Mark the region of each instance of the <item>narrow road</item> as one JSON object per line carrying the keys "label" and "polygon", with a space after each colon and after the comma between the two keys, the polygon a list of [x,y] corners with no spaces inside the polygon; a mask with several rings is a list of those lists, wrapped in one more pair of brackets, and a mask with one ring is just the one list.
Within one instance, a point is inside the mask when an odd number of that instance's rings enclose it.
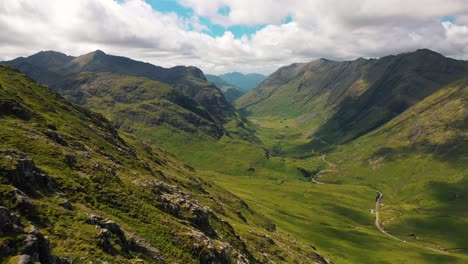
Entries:
{"label": "narrow road", "polygon": [[380,223],[379,218],[379,208],[382,198],[383,200],[383,195],[380,191],[376,190],[377,194],[375,208],[375,225],[376,227],[380,232],[393,239],[401,242],[411,244],[416,246],[425,248],[439,253],[443,253],[448,254],[448,252],[446,251],[437,249],[414,243],[408,242],[390,234],[386,231],[383,228]]}
{"label": "narrow road", "polygon": [[393,239],[402,242],[407,242],[394,236],[386,232],[381,225],[379,219],[379,206],[381,201],[383,197],[383,195],[380,191],[376,191],[377,193],[375,208],[375,225],[376,227],[380,232]]}
{"label": "narrow road", "polygon": [[[382,192],[375,190],[377,194],[377,196],[375,200],[375,225],[378,230],[385,235],[393,239],[394,240],[408,244],[412,244],[412,245],[420,247],[433,251],[440,253],[449,254],[449,252],[444,250],[441,250],[434,248],[426,246],[411,242],[408,242],[393,235],[388,233],[389,232],[385,231],[380,222],[379,215],[379,210],[380,204],[384,196]],[[322,153],[321,159],[331,167],[331,169],[326,169],[329,171],[336,171],[337,169],[337,165],[327,160],[326,159],[326,155]],[[314,178],[310,181],[316,184],[325,184],[325,183],[317,181],[314,176]]]}

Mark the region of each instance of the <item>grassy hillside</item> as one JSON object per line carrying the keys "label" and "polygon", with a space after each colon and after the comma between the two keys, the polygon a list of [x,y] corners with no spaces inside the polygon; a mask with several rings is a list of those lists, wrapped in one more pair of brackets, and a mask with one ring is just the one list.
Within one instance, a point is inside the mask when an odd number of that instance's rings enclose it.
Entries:
{"label": "grassy hillside", "polygon": [[468,154],[468,146],[466,140],[468,134],[466,106],[466,100],[468,93],[468,83],[466,79],[454,83],[428,97],[385,125],[352,143],[338,147],[330,154],[329,159],[338,165],[339,170],[322,174],[321,179],[337,183],[367,185],[377,188],[386,194],[386,217],[392,219],[384,225],[389,232],[405,239],[455,252],[459,250],[466,253],[468,246],[464,238],[468,235],[465,231],[468,223],[466,202],[468,190],[467,174]]}
{"label": "grassy hillside", "polygon": [[313,260],[323,262],[313,249],[292,241],[276,230],[272,221],[250,208],[241,200],[224,189],[201,179],[194,169],[180,162],[172,155],[157,148],[152,148],[127,134],[119,133],[100,115],[69,103],[59,95],[33,82],[27,77],[14,70],[0,66],[0,138],[2,142],[0,149],[0,216],[2,224],[0,231],[0,259],[2,263],[11,263],[33,261],[44,263],[70,263],[94,261],[105,261],[115,263],[130,263],[139,262],[154,263],[269,262],[297,262],[308,263]]}
{"label": "grassy hillside", "polygon": [[215,138],[221,137],[225,131],[222,124],[215,119],[206,109],[194,100],[184,95],[176,89],[168,85],[142,77],[137,77],[108,73],[97,73],[85,72],[56,85],[56,90],[70,101],[87,107],[103,114],[112,121],[115,127],[128,131],[139,128],[151,127],[168,126],[178,130],[194,133],[199,131]]}

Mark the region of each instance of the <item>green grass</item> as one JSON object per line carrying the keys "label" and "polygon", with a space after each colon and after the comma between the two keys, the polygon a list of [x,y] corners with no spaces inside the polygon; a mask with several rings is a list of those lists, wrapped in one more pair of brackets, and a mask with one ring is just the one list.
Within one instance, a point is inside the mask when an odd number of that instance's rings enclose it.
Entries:
{"label": "green grass", "polygon": [[[62,97],[37,84],[18,72],[4,67],[0,67],[0,197],[0,205],[19,215],[25,227],[32,224],[38,227],[43,235],[49,238],[53,254],[71,258],[75,261],[104,261],[122,263],[129,263],[139,258],[147,262],[152,261],[135,249],[125,250],[119,241],[113,241],[110,250],[102,246],[103,240],[98,237],[99,229],[86,222],[89,213],[95,213],[116,221],[126,232],[127,240],[134,233],[159,250],[168,263],[198,263],[200,254],[209,252],[211,246],[195,239],[192,233],[198,230],[188,207],[182,207],[178,214],[170,214],[163,210],[158,189],[150,184],[155,181],[164,183],[187,195],[186,199],[210,213],[209,224],[218,235],[211,238],[211,242],[218,251],[227,246],[227,256],[235,261],[237,254],[243,254],[253,261],[252,254],[258,259],[266,258],[259,253],[258,244],[265,244],[260,250],[268,255],[268,259],[274,262],[315,259],[314,250],[299,244],[290,244],[294,249],[284,247],[287,237],[273,231],[270,219],[247,207],[243,201],[225,189],[205,181],[192,169],[167,152],[144,144],[132,135],[117,132],[102,116],[65,101]],[[53,190],[34,182],[30,189],[16,183],[8,176],[16,165],[16,158],[9,158],[7,154],[11,150],[26,155],[34,161],[35,166],[57,182]],[[10,261],[21,249],[21,236],[2,236],[0,238],[0,249],[13,240],[20,240],[10,253],[1,252],[2,263]],[[14,185],[30,196],[28,207],[23,207],[16,197]],[[60,204],[68,200],[74,205],[74,210],[67,210]],[[278,170],[277,166],[259,158],[260,163]],[[72,164],[65,162],[68,155],[73,155],[77,161]],[[269,233],[274,237],[274,243],[267,246]],[[248,231],[253,230],[260,235],[256,237]],[[52,131],[60,136],[52,136]]]}

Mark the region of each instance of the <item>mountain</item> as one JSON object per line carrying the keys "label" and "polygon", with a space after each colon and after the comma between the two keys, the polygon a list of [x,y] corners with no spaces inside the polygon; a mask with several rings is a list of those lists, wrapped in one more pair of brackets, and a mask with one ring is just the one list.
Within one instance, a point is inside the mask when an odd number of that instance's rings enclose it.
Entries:
{"label": "mountain", "polygon": [[332,144],[341,144],[359,137],[379,127],[394,118],[413,105],[447,85],[468,75],[468,63],[448,58],[429,50],[419,50],[414,52],[385,57],[378,59],[358,59],[354,61],[337,62],[323,59],[303,64],[294,64],[280,69],[274,73],[256,89],[240,98],[236,101],[237,107],[253,119],[271,115],[277,115],[296,126],[303,129],[309,140],[318,139],[316,143],[323,146],[325,142]]}
{"label": "mountain", "polygon": [[246,91],[252,90],[254,88],[258,86],[261,82],[267,78],[266,76],[261,74],[255,73],[243,74],[239,72],[233,72],[224,74],[218,76],[226,82],[241,88],[242,89]]}
{"label": "mountain", "polygon": [[202,107],[206,109],[215,120],[223,122],[235,116],[235,112],[231,105],[227,102],[219,89],[207,81],[202,71],[195,67],[176,66],[168,69],[123,57],[105,54],[103,51],[98,50],[78,57],[73,57],[52,51],[41,52],[25,58],[20,58],[1,63],[15,68],[26,74],[35,80],[56,90],[65,89],[61,85],[67,84],[67,81],[75,79],[77,75],[87,72],[102,73],[106,72],[130,76],[142,77],[170,85],[184,95],[195,101]]}
{"label": "mountain", "polygon": [[[253,134],[249,123],[240,116],[215,85],[207,80],[201,71],[193,67],[176,67],[167,69],[122,57],[107,55],[99,50],[76,58],[50,51],[36,54],[27,58],[20,58],[4,63],[16,67],[27,75],[36,76],[38,81],[45,83],[53,90],[59,93],[68,100],[104,115],[114,127],[136,136],[154,147],[164,148],[191,165],[198,168],[211,169],[218,165],[224,170],[228,169],[232,173],[243,172],[251,163],[265,160],[264,151]],[[234,155],[222,155],[226,152],[237,153],[232,148],[233,142],[242,145],[240,152],[249,153],[249,157],[255,157],[254,160],[246,160],[241,153]],[[40,58],[44,61],[59,61],[61,66],[53,65],[52,70],[35,63]],[[48,58],[47,56],[65,58],[61,60]],[[53,77],[46,80],[42,77]],[[51,74],[41,74],[46,72]]]}
{"label": "mountain", "polygon": [[271,220],[249,208],[245,202],[223,189],[200,178],[197,171],[181,162],[167,152],[149,146],[132,136],[115,130],[103,116],[66,101],[63,97],[36,83],[16,70],[0,66],[0,193],[0,258],[7,263],[71,263],[95,261],[114,263],[240,263],[312,261],[325,264],[324,259],[309,246],[294,242],[276,231]]}
{"label": "mountain", "polygon": [[227,100],[232,103],[234,101],[238,98],[245,94],[247,92],[240,88],[225,81],[221,78],[217,76],[213,75],[206,75],[207,80],[213,83],[220,89]]}

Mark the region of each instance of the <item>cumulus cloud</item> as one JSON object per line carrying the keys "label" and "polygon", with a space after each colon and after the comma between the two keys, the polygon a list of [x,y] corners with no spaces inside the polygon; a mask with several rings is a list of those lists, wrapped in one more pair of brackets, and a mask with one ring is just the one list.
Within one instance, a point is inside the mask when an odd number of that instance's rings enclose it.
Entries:
{"label": "cumulus cloud", "polygon": [[[468,0],[349,0],[208,0],[178,0],[180,4],[193,10],[193,16],[186,18],[174,13],[159,13],[142,0],[126,0],[122,1],[106,0],[6,0],[0,2],[0,60],[29,55],[40,50],[57,50],[73,55],[78,55],[98,49],[114,54],[126,56],[163,66],[186,65],[195,65],[210,73],[221,73],[233,71],[269,73],[281,66],[296,62],[309,61],[321,57],[344,60],[360,57],[375,57],[423,48],[429,48],[455,58],[468,59]],[[224,27],[240,25],[267,25],[253,34],[237,38],[229,31],[218,37],[209,36],[206,25],[200,22],[202,17]],[[293,21],[288,23],[283,23],[288,16]],[[450,21],[443,21],[443,17],[451,17]]]}

